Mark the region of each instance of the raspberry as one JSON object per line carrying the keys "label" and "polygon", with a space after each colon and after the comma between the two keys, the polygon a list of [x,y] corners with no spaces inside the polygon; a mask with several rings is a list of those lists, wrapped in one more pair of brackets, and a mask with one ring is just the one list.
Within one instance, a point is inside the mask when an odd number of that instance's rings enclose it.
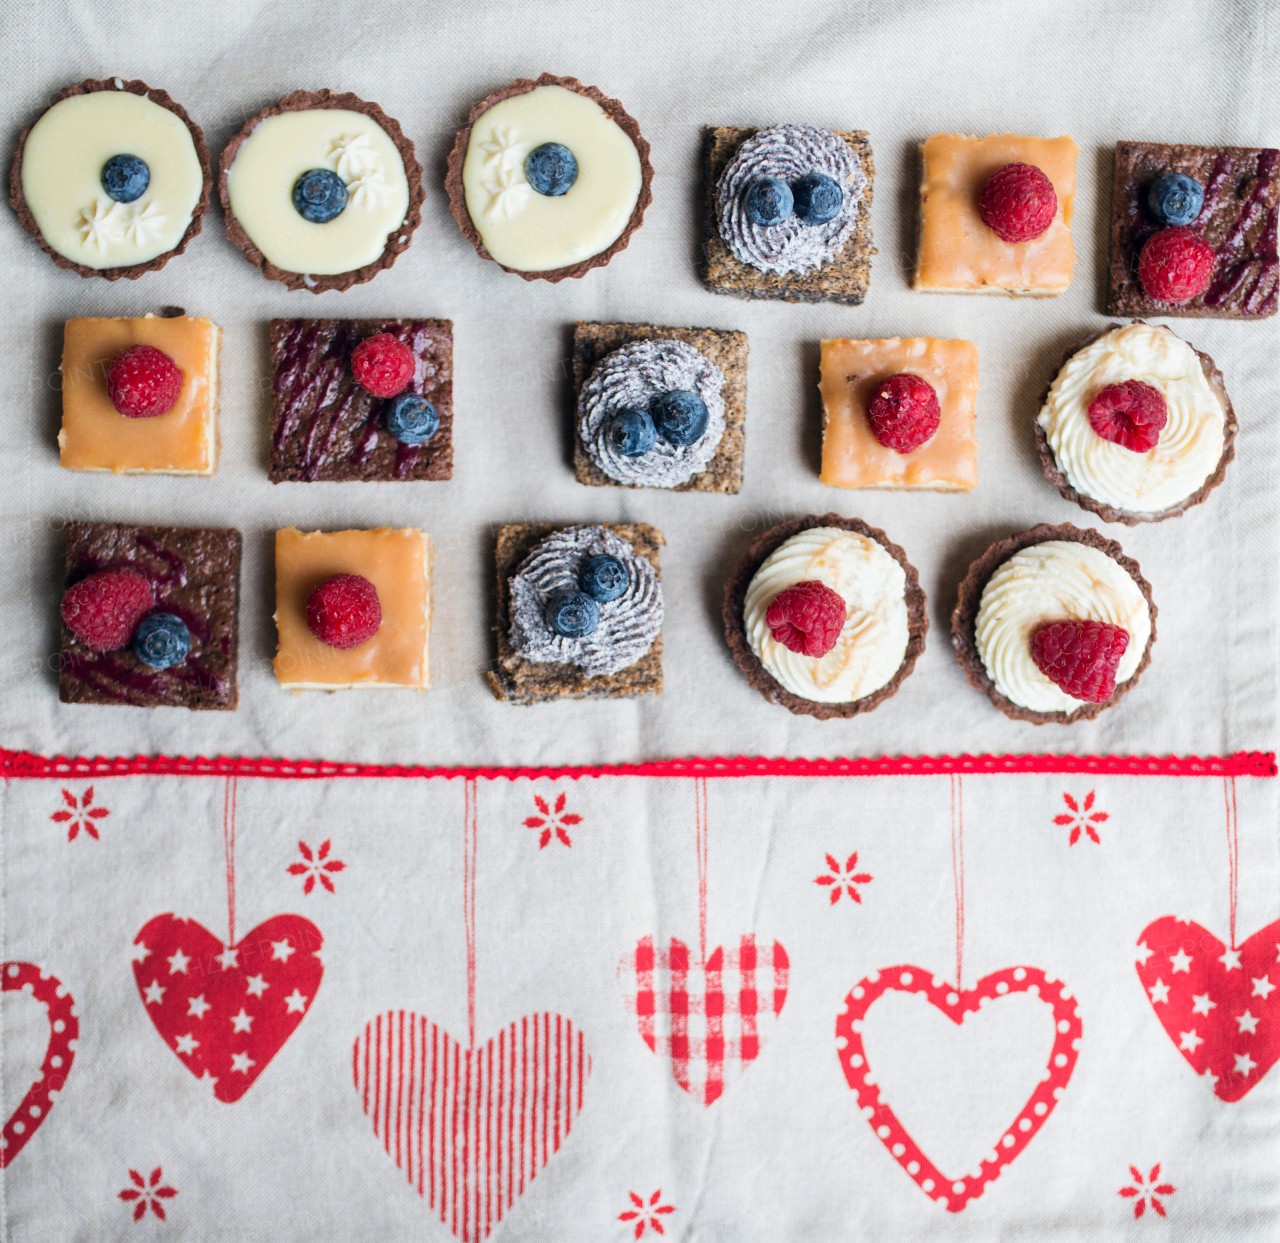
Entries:
{"label": "raspberry", "polygon": [[1124,628],[1112,624],[1088,621],[1061,621],[1044,624],[1036,630],[1031,643],[1032,658],[1039,670],[1072,698],[1092,703],[1102,703],[1114,694],[1116,668],[1128,645],[1130,636]]}
{"label": "raspberry", "polygon": [[413,378],[415,367],[414,356],[405,343],[389,333],[379,333],[360,342],[354,349],[351,359],[351,370],[358,384],[374,397],[393,398],[404,390]]}
{"label": "raspberry", "polygon": [[1057,207],[1057,196],[1049,177],[1037,166],[1021,163],[1010,163],[997,170],[987,181],[981,193],[979,207],[981,218],[1005,243],[1021,243],[1037,238],[1046,232],[1052,223]]}
{"label": "raspberry", "polygon": [[312,592],[308,600],[306,612],[308,627],[322,643],[343,650],[353,648],[368,640],[378,631],[383,617],[375,585],[361,575],[340,574],[329,579]]}
{"label": "raspberry", "polygon": [[940,404],[934,387],[921,377],[910,373],[899,373],[880,384],[868,408],[868,419],[873,435],[883,445],[905,456],[926,442],[936,433],[940,420]]}
{"label": "raspberry", "polygon": [[1145,293],[1154,300],[1176,304],[1185,303],[1205,290],[1211,281],[1215,257],[1214,249],[1188,227],[1169,227],[1156,232],[1144,244],[1138,263],[1139,279]]}
{"label": "raspberry", "polygon": [[155,605],[154,591],[150,580],[136,570],[116,569],[96,572],[79,581],[66,591],[61,606],[61,616],[74,635],[89,648],[102,653],[127,647],[139,622]]}
{"label": "raspberry", "polygon": [[766,612],[766,621],[774,639],[792,651],[815,658],[821,658],[834,647],[846,620],[846,606],[844,600],[833,590],[819,581],[810,580],[798,583],[782,592],[772,600]]}
{"label": "raspberry", "polygon": [[176,404],[184,379],[183,372],[169,355],[150,345],[140,344],[128,348],[113,360],[106,375],[108,392],[118,412],[130,418],[154,418],[166,413]]}
{"label": "raspberry", "polygon": [[1122,383],[1108,385],[1098,392],[1088,407],[1088,420],[1094,431],[1103,439],[1137,453],[1146,453],[1155,447],[1168,418],[1167,404],[1163,393],[1152,385],[1132,378]]}

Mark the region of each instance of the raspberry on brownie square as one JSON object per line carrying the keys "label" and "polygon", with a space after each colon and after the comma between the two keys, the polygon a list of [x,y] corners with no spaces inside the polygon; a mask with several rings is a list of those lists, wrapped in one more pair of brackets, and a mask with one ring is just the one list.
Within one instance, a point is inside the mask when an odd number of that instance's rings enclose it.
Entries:
{"label": "raspberry on brownie square", "polygon": [[59,668],[59,697],[63,703],[185,707],[191,709],[233,710],[237,707],[238,606],[242,537],[237,530],[130,526],[72,521],[66,525],[66,587]]}

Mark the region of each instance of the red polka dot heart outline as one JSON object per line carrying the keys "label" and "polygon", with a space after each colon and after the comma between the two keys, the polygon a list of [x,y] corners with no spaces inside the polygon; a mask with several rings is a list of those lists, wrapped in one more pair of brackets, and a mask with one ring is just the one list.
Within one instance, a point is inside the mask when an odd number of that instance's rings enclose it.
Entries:
{"label": "red polka dot heart outline", "polygon": [[25,992],[46,1007],[50,1032],[38,1078],[30,1086],[19,1104],[4,1125],[0,1142],[0,1169],[6,1168],[31,1139],[49,1115],[57,1095],[62,1089],[73,1064],[79,1035],[78,1020],[74,1013],[74,999],[60,980],[29,962],[9,961],[0,965],[0,976],[3,982],[2,992]]}
{"label": "red polka dot heart outline", "polygon": [[[953,1212],[960,1212],[1023,1151],[1053,1111],[1074,1072],[1083,1027],[1070,989],[1036,968],[1019,966],[1002,969],[983,978],[975,987],[961,991],[916,965],[905,964],[874,971],[852,989],[836,1022],[837,1052],[850,1088],[855,1092],[863,1115],[875,1134],[921,1190]],[[861,1033],[865,1016],[872,1005],[889,990],[918,994],[959,1026],[966,1016],[1002,997],[1021,992],[1038,997],[1052,1009],[1056,1035],[1041,1081],[988,1155],[981,1160],[979,1174],[955,1180],[942,1173],[912,1139],[881,1094],[867,1061]]]}

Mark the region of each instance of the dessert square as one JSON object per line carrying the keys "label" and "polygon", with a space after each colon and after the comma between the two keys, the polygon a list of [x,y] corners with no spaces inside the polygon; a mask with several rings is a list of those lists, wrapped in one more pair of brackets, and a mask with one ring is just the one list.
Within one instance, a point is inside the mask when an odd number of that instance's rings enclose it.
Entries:
{"label": "dessert square", "polygon": [[583,385],[600,359],[623,346],[640,340],[673,339],[686,343],[703,354],[724,372],[725,433],[708,467],[685,482],[663,490],[738,493],[742,488],[746,405],[746,379],[748,344],[745,332],[699,328],[673,328],[642,324],[577,322],[573,343],[574,435],[574,463],[576,479],[583,485],[637,488],[643,485],[620,482],[610,477],[590,459],[579,433],[575,407]]}
{"label": "dessert square", "polygon": [[238,530],[131,526],[73,521],[66,524],[65,585],[66,589],[98,570],[132,568],[150,580],[155,594],[155,612],[173,613],[185,623],[191,638],[187,657],[170,668],[158,669],[142,662],[129,647],[107,652],[92,650],[63,623],[59,664],[59,697],[62,703],[184,707],[195,710],[233,710],[237,707],[238,615],[242,537]]}
{"label": "dessert square", "polygon": [[[217,423],[221,329],[205,317],[138,317],[67,319],[61,365],[63,417],[58,439],[61,466],[68,469],[100,472],[211,475],[216,471],[218,447]],[[114,358],[134,345],[150,345],[170,356],[184,374],[176,404],[166,413],[152,418],[131,418],[119,413],[107,389],[107,373]]]}
{"label": "dessert square", "polygon": [[[1148,143],[1121,141],[1115,147],[1108,311],[1116,315],[1256,319],[1276,314],[1279,281],[1276,261],[1277,205],[1280,201],[1280,150]],[[1164,173],[1182,173],[1196,180],[1204,191],[1203,205],[1191,227],[1216,253],[1209,287],[1183,304],[1171,304],[1148,297],[1138,277],[1138,261],[1146,241],[1163,226],[1152,212],[1147,196],[1153,182]]]}
{"label": "dessert square", "polygon": [[[292,319],[271,321],[272,393],[272,439],[269,475],[272,482],[450,480],[452,473],[452,321],[433,319]],[[439,427],[422,445],[401,444],[387,429],[384,420],[393,400],[374,397],[355,382],[350,363],[352,351],[362,340],[380,333],[391,334],[408,345],[415,359],[414,376],[405,392],[430,400],[439,415]]]}
{"label": "dessert square", "polygon": [[862,305],[869,287],[872,254],[870,210],[873,198],[875,167],[867,131],[834,131],[858,158],[865,181],[858,204],[858,216],[854,232],[835,259],[808,273],[767,273],[738,260],[719,234],[715,201],[716,187],[726,166],[745,141],[759,132],[759,128],[723,127],[704,127],[703,160],[704,184],[704,282],[714,291],[740,297],[805,302],[831,301],[848,305]]}
{"label": "dessert square", "polygon": [[[610,675],[590,676],[572,665],[530,662],[513,649],[510,639],[510,579],[532,548],[561,526],[548,523],[505,524],[498,529],[495,556],[497,581],[495,634],[497,642],[497,656],[485,678],[497,698],[525,705],[564,699],[632,698],[641,695],[662,693],[662,636],[660,631],[647,652],[632,665]],[[629,543],[636,554],[649,560],[660,575],[660,548],[666,542],[658,529],[647,524],[599,524]]]}
{"label": "dessert square", "polygon": [[[977,442],[974,435],[976,397],[978,382],[978,352],[972,341],[925,338],[864,340],[828,339],[821,342],[820,389],[824,406],[821,481],[834,487],[948,491],[968,491],[977,485]],[[905,456],[877,441],[868,422],[868,408],[880,385],[892,376],[903,372],[919,375],[931,384],[939,397],[940,421],[936,434]]]}
{"label": "dessert square", "polygon": [[[922,169],[918,256],[914,285],[916,291],[1054,296],[1069,287],[1075,258],[1070,226],[1073,215],[1077,144],[1068,136],[1051,139],[1005,134],[981,138],[957,134],[935,134],[921,144]],[[1027,242],[1007,243],[982,221],[978,200],[987,181],[997,170],[1010,163],[1030,164],[1040,169],[1052,183],[1059,205],[1047,232]]]}
{"label": "dessert square", "polygon": [[[429,535],[415,528],[304,532],[287,527],[276,532],[276,614],[278,649],[273,665],[279,683],[292,690],[406,687],[424,690],[430,685],[429,640],[433,603],[431,585],[433,550]],[[358,646],[343,651],[322,642],[309,630],[306,613],[308,599],[316,588],[338,574],[357,574],[372,582],[377,591],[382,618],[378,633]]]}

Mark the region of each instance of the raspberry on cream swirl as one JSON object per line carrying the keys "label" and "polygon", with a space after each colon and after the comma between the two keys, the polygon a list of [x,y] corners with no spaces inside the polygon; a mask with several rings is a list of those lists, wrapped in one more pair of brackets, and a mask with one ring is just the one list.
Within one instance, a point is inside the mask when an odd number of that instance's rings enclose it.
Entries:
{"label": "raspberry on cream swirl", "polygon": [[[664,488],[677,487],[708,467],[725,433],[724,371],[693,346],[671,339],[633,341],[601,359],[582,387],[578,404],[579,436],[591,460],[611,478],[622,484]],[[650,401],[659,394],[673,391],[694,392],[704,403],[709,417],[704,433],[689,445],[676,445],[659,435],[650,449],[637,456],[627,456],[610,440],[609,431],[614,415],[627,408],[648,409]]]}
{"label": "raspberry on cream swirl", "polygon": [[[800,274],[815,271],[837,255],[851,236],[857,223],[860,198],[867,181],[859,159],[838,135],[811,126],[782,125],[759,131],[742,143],[722,174],[716,190],[716,210],[720,235],[739,261],[767,273]],[[831,177],[843,191],[843,202],[834,217],[823,224],[807,224],[794,214],[777,224],[757,225],[748,218],[744,201],[748,187],[760,178],[772,177],[790,185],[812,171]]]}
{"label": "raspberry on cream swirl", "polygon": [[[811,527],[788,538],[763,561],[748,586],[742,611],[746,640],[766,671],[788,691],[805,699],[825,703],[849,703],[863,698],[888,685],[903,663],[910,637],[905,568],[877,540],[836,527]],[[847,616],[833,647],[820,657],[809,656],[785,646],[774,637],[767,619],[769,607],[779,595],[802,582],[820,582],[843,599]]]}
{"label": "raspberry on cream swirl", "polygon": [[[649,650],[663,623],[663,592],[654,565],[619,536],[598,525],[564,528],[549,535],[529,553],[510,580],[511,643],[525,660],[537,663],[565,663],[575,665],[591,676],[610,675],[635,663]],[[583,562],[601,553],[616,558],[626,570],[626,587],[618,597],[598,603],[599,622],[589,634],[574,638],[553,632],[546,620],[546,606],[554,596],[579,589]]]}

